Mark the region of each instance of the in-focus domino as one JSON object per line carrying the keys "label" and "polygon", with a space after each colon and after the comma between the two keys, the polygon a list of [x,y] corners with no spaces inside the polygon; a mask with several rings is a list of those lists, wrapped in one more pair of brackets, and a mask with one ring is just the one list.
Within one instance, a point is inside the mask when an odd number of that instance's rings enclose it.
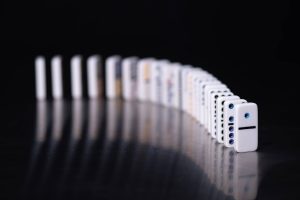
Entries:
{"label": "in-focus domino", "polygon": [[51,60],[51,69],[52,87],[52,95],[54,99],[61,99],[63,96],[63,87],[62,70],[62,57],[60,56],[54,56]]}
{"label": "in-focus domino", "polygon": [[223,84],[219,83],[210,83],[212,84],[207,84],[204,89],[204,125],[208,131],[210,133],[211,133],[209,129],[209,124],[210,114],[211,114],[209,110],[210,110],[210,101],[209,96],[214,93],[221,90],[227,89],[227,86]]}
{"label": "in-focus domino", "polygon": [[208,129],[211,134],[213,138],[216,138],[216,125],[217,127],[216,120],[216,112],[217,112],[216,108],[217,100],[219,97],[226,96],[231,96],[233,95],[228,88],[221,89],[217,89],[217,88],[209,92],[213,92],[214,93],[210,93],[208,97],[208,113],[209,111],[208,120]]}
{"label": "in-focus domino", "polygon": [[237,128],[236,133],[236,137],[235,135],[236,140],[234,144],[234,149],[238,152],[245,152],[254,151],[257,149],[258,145],[258,112],[257,105],[254,103],[245,103],[243,104],[239,104],[235,106],[236,126]]}
{"label": "in-focus domino", "polygon": [[111,56],[106,59],[105,67],[106,71],[106,93],[106,97],[110,99],[113,98],[120,98],[122,94],[121,88],[122,90],[121,81],[122,72],[121,63],[121,57],[117,55],[113,56]]}
{"label": "in-focus domino", "polygon": [[46,63],[45,58],[41,56],[38,56],[35,60],[35,83],[36,97],[38,100],[42,100],[46,99]]}
{"label": "in-focus domino", "polygon": [[101,63],[101,57],[98,55],[91,55],[87,60],[87,89],[88,97],[91,98],[97,98],[103,95],[104,89],[104,78],[103,69]]}
{"label": "in-focus domino", "polygon": [[224,145],[227,147],[233,147],[235,141],[235,137],[236,123],[235,109],[234,109],[237,104],[246,103],[247,101],[243,99],[238,99],[236,100],[226,100],[223,107],[224,109],[223,114],[224,112],[224,128],[223,126],[224,135],[223,133],[224,139]]}
{"label": "in-focus domino", "polygon": [[78,98],[82,98],[83,93],[82,90],[82,58],[80,55],[76,55],[71,58],[71,91],[72,97],[76,99]]}
{"label": "in-focus domino", "polygon": [[125,100],[130,100],[137,99],[138,81],[137,83],[138,70],[137,66],[138,58],[136,57],[128,57],[130,58],[125,58],[122,62],[122,95]]}
{"label": "in-focus domino", "polygon": [[224,105],[225,101],[230,100],[237,100],[241,99],[237,96],[232,96],[233,95],[229,96],[224,96],[220,97],[217,99],[216,112],[216,137],[218,142],[220,143],[224,143]]}

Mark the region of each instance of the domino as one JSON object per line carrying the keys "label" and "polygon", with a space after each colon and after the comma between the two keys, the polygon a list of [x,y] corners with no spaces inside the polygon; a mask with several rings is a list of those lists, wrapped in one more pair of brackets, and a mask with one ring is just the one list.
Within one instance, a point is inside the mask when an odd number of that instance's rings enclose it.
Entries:
{"label": "domino", "polygon": [[209,129],[210,129],[209,126],[208,122],[210,117],[209,109],[210,105],[209,97],[211,93],[212,94],[215,93],[220,90],[226,89],[227,87],[226,85],[222,84],[219,82],[211,82],[213,83],[206,84],[204,88],[204,100],[203,98],[204,104],[204,123],[203,121],[205,128],[209,131],[207,132],[211,133]]}
{"label": "domino", "polygon": [[113,56],[111,56],[107,58],[105,63],[106,75],[106,96],[108,99],[121,98],[122,94],[121,88],[122,90],[121,81],[122,72],[121,65],[121,57],[117,55]]}
{"label": "domino", "polygon": [[98,98],[98,97],[103,95],[104,76],[101,64],[101,57],[98,55],[92,55],[94,56],[90,56],[87,60],[87,81],[88,97],[91,98]]}
{"label": "domino", "polygon": [[234,149],[238,152],[245,152],[254,151],[257,149],[258,145],[258,112],[257,105],[254,103],[245,103],[243,104],[239,104],[235,106],[235,112],[237,128],[236,131],[236,141],[234,144]]}
{"label": "domino", "polygon": [[187,93],[188,95],[187,88],[188,83],[187,79],[187,76],[189,72],[192,68],[192,67],[193,66],[185,65],[183,69],[181,71],[181,91],[182,89],[181,98],[181,108],[183,111],[187,111]]}
{"label": "domino", "polygon": [[194,76],[193,79],[193,106],[192,113],[194,118],[198,121],[199,121],[199,112],[200,100],[199,102],[200,96],[199,87],[199,83],[205,80],[207,80],[211,79],[211,76],[206,71],[202,70],[197,70],[199,71],[196,71]]}
{"label": "domino", "polygon": [[71,93],[73,98],[76,99],[82,98],[82,58],[80,55],[76,55],[71,58]]}
{"label": "domino", "polygon": [[226,100],[236,100],[241,99],[237,96],[233,96],[231,95],[229,96],[230,93],[228,93],[228,96],[224,96],[220,97],[217,99],[216,110],[216,136],[218,142],[220,143],[224,143],[224,104]]}
{"label": "domino", "polygon": [[125,58],[122,62],[122,95],[125,100],[132,100],[137,99],[138,82],[137,81],[138,70],[137,66],[138,58],[136,57],[128,57],[130,58]]}
{"label": "domino", "polygon": [[152,58],[147,58],[143,59],[142,58],[139,62],[138,60],[138,99],[141,101],[146,101],[150,100],[151,82],[151,70],[152,62],[154,62],[154,59]]}
{"label": "domino", "polygon": [[169,89],[172,90],[170,96],[171,94],[170,100],[171,106],[178,109],[180,106],[180,85],[179,87],[180,81],[179,82],[180,76],[180,72],[181,64],[179,63],[173,63],[171,66],[170,71],[171,75],[170,73],[171,78],[170,76],[172,87]]}
{"label": "domino", "polygon": [[157,60],[153,62],[152,63],[151,83],[152,85],[151,88],[150,101],[154,103],[162,104],[163,88],[163,78],[162,74],[163,72],[163,68],[170,62],[167,60]]}
{"label": "domino", "polygon": [[197,116],[196,117],[196,118],[199,123],[203,123],[202,122],[201,114],[203,114],[202,109],[202,90],[201,91],[202,85],[200,84],[208,82],[215,80],[215,78],[210,75],[210,74],[205,71],[203,71],[203,74],[196,79],[196,98],[196,106],[195,111]]}
{"label": "domino", "polygon": [[208,128],[210,133],[212,134],[213,138],[216,138],[216,125],[217,127],[216,120],[217,111],[216,109],[217,99],[223,96],[232,96],[233,94],[228,88],[220,89],[221,88],[216,88],[209,91],[215,93],[210,93],[208,97],[208,111],[209,115],[208,116]]}
{"label": "domino", "polygon": [[224,111],[223,110],[224,116],[224,120],[223,122],[224,126],[223,130],[224,132],[223,137],[224,135],[224,145],[227,147],[232,147],[234,146],[235,138],[236,122],[235,109],[234,109],[237,104],[246,103],[247,101],[243,99],[235,99],[237,100],[231,99],[232,100],[227,99],[224,103],[224,107],[223,105]]}
{"label": "domino", "polygon": [[199,83],[199,93],[200,109],[199,111],[200,115],[200,121],[205,127],[205,90],[206,86],[211,85],[216,85],[221,84],[220,81],[213,79],[211,80],[206,80]]}
{"label": "domino", "polygon": [[52,95],[54,99],[61,99],[63,96],[63,88],[62,71],[62,57],[60,56],[54,56],[51,60],[51,69],[52,87]]}
{"label": "domino", "polygon": [[36,99],[41,100],[45,100],[46,98],[46,65],[45,58],[41,56],[38,56],[35,60],[35,83]]}

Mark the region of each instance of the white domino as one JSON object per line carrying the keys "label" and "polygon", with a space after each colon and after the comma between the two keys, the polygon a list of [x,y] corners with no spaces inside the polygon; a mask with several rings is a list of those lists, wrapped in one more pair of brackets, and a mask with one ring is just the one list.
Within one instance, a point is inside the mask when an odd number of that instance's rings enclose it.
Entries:
{"label": "white domino", "polygon": [[102,76],[103,76],[101,68],[102,68],[101,63],[101,57],[97,55],[92,55],[94,56],[90,56],[87,60],[87,81],[88,97],[91,98],[96,98],[100,96],[102,91],[100,90],[103,89],[99,87],[103,86],[100,84],[100,80],[101,82],[103,78]]}
{"label": "white domino", "polygon": [[136,57],[128,57],[130,58],[125,58],[122,62],[122,94],[124,99],[127,100],[132,100],[137,98],[137,91],[138,87],[137,80],[138,71],[137,66],[138,58]]}
{"label": "white domino", "polygon": [[200,109],[199,111],[200,115],[200,121],[204,126],[206,129],[205,124],[205,115],[206,117],[205,108],[205,88],[210,85],[217,85],[221,84],[220,81],[213,79],[211,80],[206,80],[199,83],[199,89],[198,87],[199,93]]}
{"label": "white domino", "polygon": [[171,106],[175,108],[180,108],[180,85],[179,87],[180,81],[180,72],[181,64],[179,63],[173,63],[171,66],[171,81],[172,87],[170,89],[172,90],[171,95]]}
{"label": "white domino", "polygon": [[46,99],[46,62],[44,57],[40,56],[38,56],[35,60],[35,81],[36,97],[38,100],[42,100]]}
{"label": "white domino", "polygon": [[226,96],[233,96],[233,93],[227,88],[225,89],[220,91],[218,90],[216,94],[211,94],[209,97],[209,109],[210,117],[208,122],[210,129],[209,129],[215,139],[217,136],[217,102],[218,98]]}
{"label": "white domino", "polygon": [[150,101],[158,104],[162,104],[163,88],[163,77],[162,72],[163,74],[163,68],[167,66],[169,62],[168,60],[157,60],[153,62],[152,63],[151,83],[152,85],[151,88]]}
{"label": "white domino", "polygon": [[245,103],[243,104],[239,104],[235,106],[236,126],[236,134],[235,136],[236,140],[234,144],[234,147],[237,152],[245,152],[254,151],[257,149],[258,145],[258,112],[257,105],[254,103]]}
{"label": "white domino", "polygon": [[52,95],[54,99],[61,99],[63,96],[63,87],[62,70],[62,57],[60,56],[54,56],[51,61],[51,69],[52,87]]}
{"label": "white domino", "polygon": [[141,59],[138,63],[138,99],[141,101],[148,101],[150,100],[151,82],[151,72],[152,62],[156,61],[155,60],[151,58],[144,58],[146,59]]}
{"label": "white domino", "polygon": [[121,77],[122,73],[121,64],[121,57],[117,55],[113,56],[111,56],[106,59],[105,67],[106,71],[106,96],[108,99],[119,98],[121,97]]}
{"label": "white domino", "polygon": [[77,56],[72,57],[71,62],[71,87],[72,97],[75,99],[82,98],[82,57],[79,55],[75,55]]}
{"label": "white domino", "polygon": [[235,113],[235,109],[234,109],[237,104],[246,103],[247,101],[243,99],[235,99],[237,100],[230,99],[232,100],[227,99],[224,103],[224,107],[223,105],[224,111],[223,110],[224,116],[224,122],[223,120],[224,128],[223,126],[224,135],[223,133],[224,139],[224,145],[227,147],[233,147],[235,141],[236,119]]}
{"label": "white domino", "polygon": [[210,96],[215,93],[222,90],[226,90],[228,89],[226,85],[218,83],[214,84],[206,85],[206,87],[204,89],[204,114],[205,116],[204,121],[204,125],[208,131],[208,132],[212,134],[210,130],[209,124],[210,116],[213,113],[210,113]]}
{"label": "white domino", "polygon": [[217,137],[216,137],[218,142],[220,143],[224,143],[224,107],[225,101],[230,100],[237,100],[241,99],[237,96],[232,96],[233,95],[229,96],[225,96],[219,97],[217,100],[216,111],[216,133]]}

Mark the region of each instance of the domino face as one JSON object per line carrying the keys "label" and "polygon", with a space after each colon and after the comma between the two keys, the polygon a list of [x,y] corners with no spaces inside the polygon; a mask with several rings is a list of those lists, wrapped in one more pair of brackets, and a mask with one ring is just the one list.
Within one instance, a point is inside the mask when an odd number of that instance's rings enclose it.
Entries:
{"label": "domino face", "polygon": [[98,55],[92,55],[94,56],[90,56],[87,60],[87,84],[88,94],[89,98],[96,98],[102,96],[103,96],[104,86],[104,78],[103,69],[101,63],[101,57]]}
{"label": "domino face", "polygon": [[258,112],[257,105],[254,103],[243,103],[245,104],[240,104],[236,105],[235,111],[237,127],[236,134],[236,142],[234,143],[234,147],[237,152],[245,152],[254,151],[257,149],[258,145]]}
{"label": "domino face", "polygon": [[209,112],[210,108],[210,101],[209,96],[213,94],[219,92],[217,91],[222,91],[226,89],[227,88],[226,85],[218,83],[213,83],[209,85],[207,85],[204,89],[204,117],[204,125],[209,132],[212,133],[210,132],[209,123],[210,115],[211,113]]}
{"label": "domino face", "polygon": [[63,87],[62,70],[62,57],[60,56],[54,56],[51,61],[51,69],[52,87],[52,95],[54,99],[61,99],[63,96]]}
{"label": "domino face", "polygon": [[151,84],[151,65],[153,61],[154,63],[154,59],[150,58],[145,58],[147,59],[143,59],[138,62],[138,99],[142,101],[146,101],[150,100]]}
{"label": "domino face", "polygon": [[111,56],[106,59],[106,67],[105,65],[106,71],[106,97],[110,99],[113,98],[120,98],[121,96],[121,78],[122,74],[121,63],[121,57],[119,56]]}
{"label": "domino face", "polygon": [[247,101],[243,99],[233,100],[229,100],[227,99],[224,103],[224,123],[223,121],[224,127],[223,129],[224,133],[224,145],[227,147],[233,147],[235,142],[236,129],[236,121],[237,117],[235,115],[235,106],[242,103],[246,103]]}
{"label": "domino face", "polygon": [[211,85],[216,85],[221,84],[220,81],[216,80],[212,79],[214,80],[210,80],[202,81],[199,85],[199,91],[200,111],[199,109],[200,117],[200,121],[204,126],[205,124],[205,90],[206,86]]}
{"label": "domino face", "polygon": [[73,57],[72,56],[71,63],[71,83],[72,97],[75,99],[82,98],[83,93],[82,90],[82,56],[78,55],[77,55]]}
{"label": "domino face", "polygon": [[225,101],[230,100],[236,100],[241,99],[237,96],[232,96],[232,95],[230,96],[224,96],[220,97],[217,99],[216,112],[216,131],[216,137],[219,143],[223,143],[224,141],[224,107]]}
{"label": "domino face", "polygon": [[40,56],[38,56],[35,60],[35,80],[36,98],[39,100],[45,100],[46,98],[46,62],[44,57]]}
{"label": "domino face", "polygon": [[132,100],[137,98],[137,92],[138,86],[137,79],[138,71],[137,66],[138,58],[136,57],[131,57],[124,59],[122,62],[122,73],[122,95],[125,100]]}
{"label": "domino face", "polygon": [[151,95],[150,100],[155,103],[159,103],[159,105],[162,101],[162,68],[169,62],[166,60],[157,60],[152,63],[151,84],[152,84],[151,89]]}
{"label": "domino face", "polygon": [[209,102],[209,113],[208,124],[209,130],[212,135],[212,137],[216,138],[217,134],[217,121],[216,123],[217,117],[217,102],[218,98],[226,96],[231,96],[233,95],[228,88],[225,88],[220,90],[221,89],[214,90],[214,93],[209,95],[208,104]]}
{"label": "domino face", "polygon": [[180,106],[180,85],[179,87],[180,81],[180,71],[181,65],[178,63],[174,63],[172,66],[172,76],[171,76],[173,88],[173,98],[171,102],[172,102],[172,106],[175,108],[179,108]]}

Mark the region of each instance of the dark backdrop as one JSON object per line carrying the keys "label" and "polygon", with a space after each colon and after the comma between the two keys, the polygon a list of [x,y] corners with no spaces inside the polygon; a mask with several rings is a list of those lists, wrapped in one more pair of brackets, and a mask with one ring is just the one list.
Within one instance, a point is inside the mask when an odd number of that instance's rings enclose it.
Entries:
{"label": "dark backdrop", "polygon": [[49,58],[55,54],[62,54],[68,60],[70,56],[80,53],[86,56],[95,53],[105,56],[117,53],[125,56],[136,55],[141,57],[150,56],[169,59],[202,67],[215,75],[230,87],[234,93],[250,101],[258,103],[263,119],[271,119],[270,123],[280,120],[296,121],[298,109],[296,105],[298,96],[299,40],[299,3],[295,0],[257,1],[239,1],[203,0],[194,1],[186,0],[153,1],[147,0],[112,0],[106,1],[45,0],[41,1],[11,1],[1,2],[0,22],[1,26],[1,35],[0,39],[2,52],[1,67],[3,80],[7,80],[3,90],[5,98],[8,102],[34,101],[34,80],[33,61],[35,56],[41,54],[45,55]]}

